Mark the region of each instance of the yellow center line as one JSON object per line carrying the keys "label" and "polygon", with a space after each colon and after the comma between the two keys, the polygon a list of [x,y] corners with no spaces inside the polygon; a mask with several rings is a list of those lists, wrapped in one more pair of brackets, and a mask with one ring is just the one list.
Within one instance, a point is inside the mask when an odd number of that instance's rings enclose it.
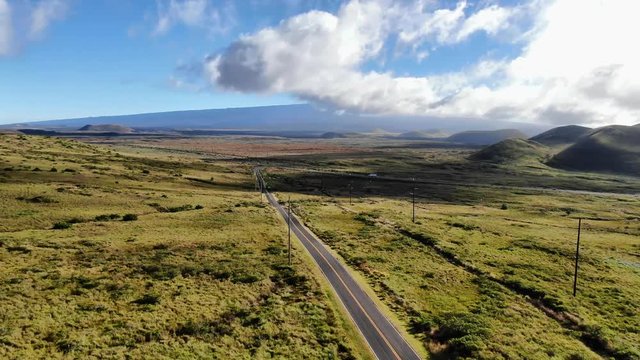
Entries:
{"label": "yellow center line", "polygon": [[373,320],[369,315],[362,305],[351,291],[347,285],[344,281],[339,273],[335,268],[322,253],[321,251],[308,237],[298,226],[294,224],[298,229],[300,234],[306,239],[309,244],[315,248],[318,253],[325,261],[334,272],[347,291],[355,301],[358,306],[362,311],[378,333],[393,353],[397,359],[401,360],[401,358],[390,343],[386,337],[378,327]]}

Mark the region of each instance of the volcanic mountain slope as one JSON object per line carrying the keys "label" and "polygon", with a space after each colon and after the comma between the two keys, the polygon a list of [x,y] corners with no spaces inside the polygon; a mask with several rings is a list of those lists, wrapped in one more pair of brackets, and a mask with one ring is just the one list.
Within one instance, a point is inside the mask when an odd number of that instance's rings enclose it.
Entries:
{"label": "volcanic mountain slope", "polygon": [[517,138],[515,139],[508,139],[484,148],[470,156],[469,159],[476,161],[484,161],[496,163],[504,163],[522,160],[543,160],[548,156],[550,149],[543,145],[533,141],[524,139]]}
{"label": "volcanic mountain slope", "polygon": [[608,126],[599,129],[581,139],[573,145],[554,156],[548,164],[552,166],[573,170],[619,173],[640,176],[640,126]]}
{"label": "volcanic mountain slope", "polygon": [[592,132],[592,128],[575,125],[568,125],[570,126],[565,126],[554,128],[529,139],[548,146],[569,145],[574,143],[584,136]]}

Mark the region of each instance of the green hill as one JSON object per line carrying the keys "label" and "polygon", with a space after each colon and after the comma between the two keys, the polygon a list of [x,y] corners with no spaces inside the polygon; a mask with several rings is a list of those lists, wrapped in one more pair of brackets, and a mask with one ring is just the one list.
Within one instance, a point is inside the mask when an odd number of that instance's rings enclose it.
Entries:
{"label": "green hill", "polygon": [[472,145],[491,145],[507,139],[518,138],[527,138],[527,135],[518,130],[514,129],[501,129],[503,130],[483,131],[467,131],[454,134],[447,138],[447,141],[457,143]]}
{"label": "green hill", "polygon": [[574,125],[557,127],[530,138],[530,140],[549,146],[566,145],[575,143],[580,138],[592,132],[593,129],[586,127]]}
{"label": "green hill", "polygon": [[548,155],[549,150],[546,146],[530,140],[522,139],[507,139],[495,144],[488,146],[473,154],[469,158],[470,160],[481,161],[485,161],[497,163],[513,162],[514,161],[531,159],[532,160],[543,160]]}
{"label": "green hill", "polygon": [[640,126],[608,126],[599,129],[581,139],[575,144],[569,147],[552,158],[548,165],[567,169],[587,171],[620,173],[634,175],[640,175]]}

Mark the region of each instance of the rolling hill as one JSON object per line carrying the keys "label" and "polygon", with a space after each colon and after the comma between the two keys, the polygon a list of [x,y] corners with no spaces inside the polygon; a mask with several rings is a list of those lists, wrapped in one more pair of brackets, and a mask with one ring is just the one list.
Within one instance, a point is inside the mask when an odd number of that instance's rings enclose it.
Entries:
{"label": "rolling hill", "polygon": [[584,137],[574,144],[556,155],[549,161],[549,165],[561,168],[572,170],[618,173],[640,176],[640,126],[608,126],[599,129]]}
{"label": "rolling hill", "polygon": [[484,161],[496,163],[503,163],[529,159],[532,160],[543,160],[549,153],[549,148],[534,141],[517,138],[513,139],[507,139],[495,144],[486,147],[473,154],[469,158],[470,160],[479,161]]}
{"label": "rolling hill", "polygon": [[574,125],[572,125],[554,128],[529,139],[548,146],[566,145],[575,143],[580,138],[588,134],[594,130],[591,128]]}
{"label": "rolling hill", "polygon": [[447,138],[447,141],[456,143],[472,145],[491,145],[507,139],[520,138],[527,138],[527,135],[519,130],[513,129],[500,129],[502,130],[484,131],[466,131],[454,134]]}

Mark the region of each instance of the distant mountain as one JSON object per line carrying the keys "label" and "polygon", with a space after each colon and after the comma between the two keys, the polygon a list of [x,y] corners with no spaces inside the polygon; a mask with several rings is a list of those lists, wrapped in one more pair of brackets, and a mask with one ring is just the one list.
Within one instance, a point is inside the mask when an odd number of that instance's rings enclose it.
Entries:
{"label": "distant mountain", "polygon": [[119,124],[143,131],[168,129],[185,131],[192,130],[234,130],[280,132],[336,132],[347,133],[351,132],[368,133],[375,131],[399,133],[423,129],[427,126],[442,129],[452,133],[472,128],[480,130],[493,130],[501,128],[516,128],[529,134],[534,135],[548,128],[535,125],[502,121],[482,122],[470,119],[444,119],[422,116],[383,116],[363,115],[326,111],[307,104],[288,105],[180,111],[68,119],[32,122],[0,126],[6,128],[14,129],[35,128],[51,130],[63,129],[65,131],[74,130],[87,124],[93,125],[104,124]]}
{"label": "distant mountain", "polygon": [[336,132],[326,132],[322,134],[321,133],[320,137],[326,139],[343,138],[347,137],[345,134]]}
{"label": "distant mountain", "polygon": [[475,145],[489,145],[497,143],[503,140],[517,138],[527,138],[527,135],[519,130],[513,129],[501,129],[503,130],[485,131],[466,131],[454,134],[447,138],[447,141],[464,144]]}
{"label": "distant mountain", "polygon": [[546,156],[548,156],[550,149],[543,145],[530,140],[517,138],[513,139],[507,139],[495,144],[486,147],[473,154],[469,158],[470,160],[479,161],[484,161],[496,163],[503,163],[524,160],[544,160]]}
{"label": "distant mountain", "polygon": [[580,138],[588,134],[594,130],[591,128],[574,125],[568,125],[570,126],[557,127],[535,136],[529,139],[548,146],[566,145],[575,143]]}
{"label": "distant mountain", "polygon": [[122,133],[130,133],[135,131],[133,129],[125,126],[114,124],[108,124],[90,125],[90,124],[82,127],[77,131],[90,132],[99,132]]}
{"label": "distant mountain", "polygon": [[394,137],[399,139],[414,140],[437,139],[445,138],[451,135],[451,133],[444,130],[437,129],[433,130],[419,130],[402,133]]}
{"label": "distant mountain", "polygon": [[590,134],[581,138],[578,142],[559,153],[550,160],[549,165],[572,170],[619,173],[640,176],[640,127],[634,126],[608,126],[596,130]]}

